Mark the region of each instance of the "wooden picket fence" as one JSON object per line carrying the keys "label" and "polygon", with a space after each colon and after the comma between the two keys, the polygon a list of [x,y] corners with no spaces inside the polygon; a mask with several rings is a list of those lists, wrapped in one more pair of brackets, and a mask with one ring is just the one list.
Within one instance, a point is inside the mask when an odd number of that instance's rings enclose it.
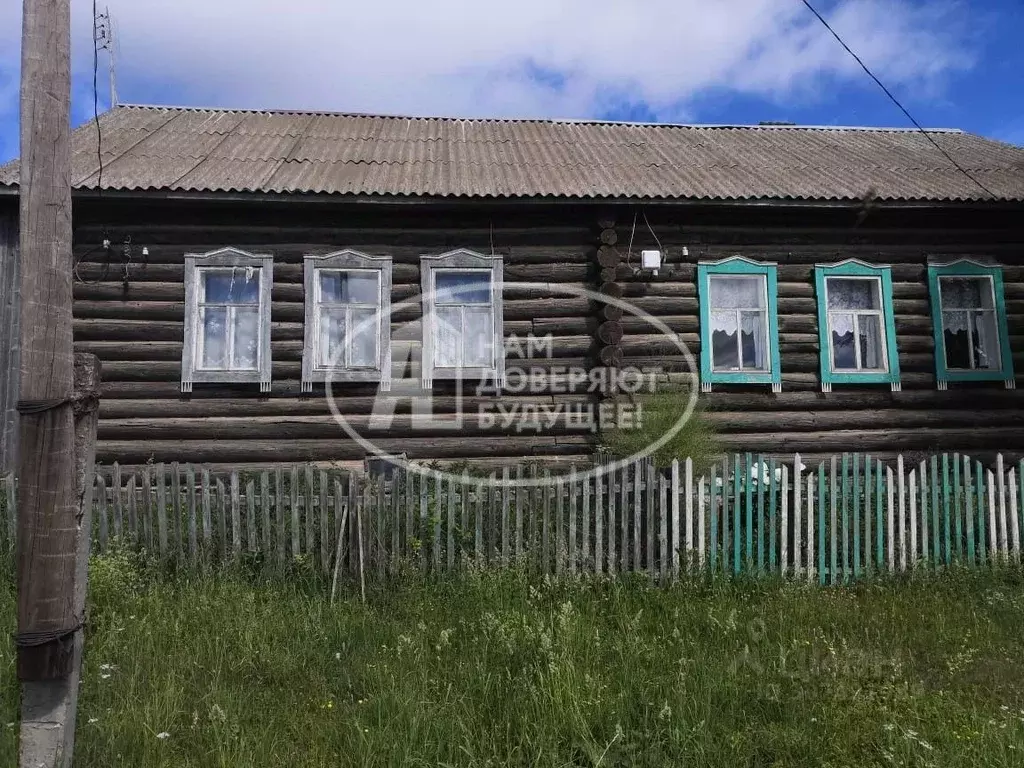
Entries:
{"label": "wooden picket fence", "polygon": [[[188,464],[156,465],[126,472],[116,465],[98,468],[94,497],[94,541],[100,553],[119,542],[183,564],[229,562],[255,556],[272,568],[299,561],[328,572],[337,564],[343,573],[385,578],[410,567],[433,575],[468,566],[499,567],[515,564],[553,575],[643,573],[662,583],[699,570],[730,574],[773,574],[825,584],[846,583],[870,574],[960,563],[969,566],[1020,561],[1024,462],[1006,468],[1001,455],[993,468],[961,455],[940,454],[911,466],[899,456],[894,467],[862,454],[845,454],[807,468],[797,454],[790,460],[737,453],[697,478],[689,460],[662,470],[641,461],[600,476],[585,476],[583,468],[558,475],[537,466],[508,467],[487,477],[397,472],[388,479],[304,464],[275,470],[219,472]],[[7,476],[0,487],[0,547],[14,545],[15,482]]]}

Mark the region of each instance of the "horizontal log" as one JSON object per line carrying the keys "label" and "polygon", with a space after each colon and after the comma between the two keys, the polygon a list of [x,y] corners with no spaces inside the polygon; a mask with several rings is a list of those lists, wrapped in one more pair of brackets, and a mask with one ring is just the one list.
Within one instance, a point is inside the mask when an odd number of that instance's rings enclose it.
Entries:
{"label": "horizontal log", "polygon": [[[203,439],[287,441],[309,439],[323,439],[352,440],[342,424],[368,440],[443,437],[454,439],[490,434],[497,441],[508,435],[521,434],[524,422],[517,420],[507,426],[494,413],[464,412],[460,414],[438,414],[428,417],[398,414],[388,419],[359,414],[346,416],[343,423],[330,416],[258,416],[236,417],[108,419],[99,421],[98,440],[194,440]],[[570,418],[564,411],[549,414],[554,423],[544,422],[540,434],[551,437],[567,434],[590,434],[589,426]]]}
{"label": "horizontal log", "polygon": [[723,433],[746,433],[763,430],[769,433],[790,435],[799,432],[880,428],[884,429],[931,428],[941,430],[953,428],[975,428],[982,430],[994,427],[1008,427],[1016,425],[1024,430],[1024,411],[1011,410],[995,411],[947,409],[946,410],[892,409],[806,411],[798,412],[790,411],[781,416],[780,412],[741,412],[715,411],[706,413],[707,420]]}
{"label": "horizontal log", "polygon": [[[217,397],[198,397],[196,391],[186,396],[173,391],[158,399],[103,399],[100,404],[100,419],[149,419],[248,416],[331,416],[331,409],[321,388],[302,397],[285,394],[281,396],[241,398],[222,395]],[[476,413],[483,406],[493,406],[497,403],[548,407],[555,405],[575,406],[579,404],[595,402],[595,396],[583,394],[534,395],[522,394],[481,397],[469,395],[462,397],[438,394],[430,396],[429,407],[432,413],[449,414],[461,411]],[[346,414],[370,414],[375,406],[381,407],[381,401],[375,395],[349,394],[347,389],[335,388],[333,392],[333,405],[337,411]],[[413,397],[397,396],[392,399],[395,414],[411,414]]]}
{"label": "horizontal log", "polygon": [[711,410],[734,411],[772,411],[775,415],[804,410],[870,411],[897,408],[902,410],[913,409],[946,410],[962,409],[975,410],[1002,410],[1024,408],[1024,390],[1006,390],[1000,382],[963,384],[951,383],[948,391],[926,390],[893,392],[886,390],[865,391],[861,389],[851,391],[836,387],[832,393],[812,392],[742,392],[730,391],[724,388],[700,396],[700,403]]}
{"label": "horizontal log", "polygon": [[[97,441],[97,460],[102,463],[144,464],[148,462],[241,463],[363,460],[366,451],[354,441],[333,439],[324,440],[191,440]],[[405,453],[412,459],[471,459],[478,456],[492,458],[497,456],[524,457],[566,454],[576,450],[583,454],[593,450],[596,441],[590,436],[540,437],[507,437],[497,440],[492,437],[462,438],[456,436],[444,438],[407,438],[399,440],[383,440],[376,443],[379,449],[389,454]]]}

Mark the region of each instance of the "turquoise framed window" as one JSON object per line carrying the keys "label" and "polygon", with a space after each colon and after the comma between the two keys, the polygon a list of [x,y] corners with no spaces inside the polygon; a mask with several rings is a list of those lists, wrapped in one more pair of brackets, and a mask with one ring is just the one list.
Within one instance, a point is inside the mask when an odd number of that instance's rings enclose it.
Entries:
{"label": "turquoise framed window", "polygon": [[1001,269],[965,259],[942,265],[929,265],[928,270],[928,283],[931,302],[936,360],[936,378],[938,389],[945,390],[949,381],[1004,381],[1007,388],[1014,388],[1014,372],[1009,340]]}
{"label": "turquoise framed window", "polygon": [[874,266],[853,259],[830,265],[816,265],[815,273],[820,350],[820,371],[822,391],[829,392],[834,384],[889,383],[893,391],[900,390],[900,373],[894,326],[891,273],[889,266]]}
{"label": "turquoise framed window", "polygon": [[757,262],[738,256],[719,261],[700,263],[698,267],[698,287],[700,299],[701,343],[701,387],[704,392],[710,391],[713,383],[734,384],[769,384],[775,392],[781,391],[781,371],[778,336],[777,277],[775,264]]}

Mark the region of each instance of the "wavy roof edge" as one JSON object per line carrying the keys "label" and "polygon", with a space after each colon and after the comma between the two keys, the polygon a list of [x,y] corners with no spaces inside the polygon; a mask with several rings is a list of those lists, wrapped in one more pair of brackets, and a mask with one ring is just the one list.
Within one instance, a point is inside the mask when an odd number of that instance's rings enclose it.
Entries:
{"label": "wavy roof edge", "polygon": [[[432,199],[703,202],[838,204],[871,198],[889,204],[1024,202],[1024,148],[951,128],[926,129],[899,127],[656,123],[582,119],[501,118],[407,116],[304,110],[228,109],[125,104],[101,114],[103,161],[97,161],[97,129],[91,119],[72,132],[72,181],[76,193],[100,191],[115,193],[301,198]],[[19,168],[17,159],[0,167],[0,194],[17,194]]]}
{"label": "wavy roof edge", "polygon": [[[213,107],[178,105],[158,105],[123,103],[117,105],[116,109],[161,110],[180,112],[203,112],[229,114],[279,115],[369,118],[391,120],[500,123],[566,124],[654,127],[660,128],[785,130],[896,132],[920,133],[919,128],[903,126],[872,126],[793,124],[770,122],[755,124],[731,123],[692,123],[618,120],[591,118],[550,118],[423,115],[408,115],[383,113],[302,109],[274,109]],[[964,129],[945,127],[929,127],[922,129],[928,133],[943,133],[962,134]]]}

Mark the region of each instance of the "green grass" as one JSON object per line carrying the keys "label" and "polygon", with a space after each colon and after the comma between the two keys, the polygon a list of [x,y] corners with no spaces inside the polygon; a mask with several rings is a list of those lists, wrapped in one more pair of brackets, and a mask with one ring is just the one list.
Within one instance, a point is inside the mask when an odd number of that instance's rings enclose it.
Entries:
{"label": "green grass", "polygon": [[[661,591],[642,583],[538,583],[516,573],[472,574],[433,585],[412,579],[387,591],[372,591],[365,606],[348,594],[332,608],[313,582],[270,583],[228,574],[201,581],[149,575],[127,556],[94,561],[87,656],[80,711],[77,767],[418,765],[539,766],[1005,766],[1024,763],[1024,585],[1018,572],[963,574],[834,590],[779,584],[689,584]],[[17,688],[10,645],[0,649],[0,765],[14,765]],[[0,633],[14,627],[14,596],[9,569],[0,577]]]}

